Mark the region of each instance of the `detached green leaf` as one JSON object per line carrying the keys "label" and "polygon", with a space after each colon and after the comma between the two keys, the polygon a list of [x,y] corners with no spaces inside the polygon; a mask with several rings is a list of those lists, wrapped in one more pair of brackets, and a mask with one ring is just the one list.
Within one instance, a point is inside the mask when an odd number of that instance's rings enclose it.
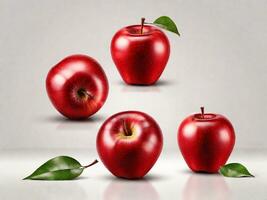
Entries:
{"label": "detached green leaf", "polygon": [[239,163],[231,163],[223,166],[219,169],[219,173],[223,175],[223,176],[230,177],[254,177],[247,169],[246,167]]}
{"label": "detached green leaf", "polygon": [[176,25],[172,19],[170,17],[166,16],[162,16],[158,18],[152,23],[155,25],[161,28],[165,29],[178,35],[179,37],[180,35],[180,33],[179,33]]}
{"label": "detached green leaf", "polygon": [[86,166],[82,166],[77,160],[71,157],[67,156],[59,156],[49,160],[37,169],[30,175],[23,179],[23,180],[27,179],[34,180],[71,180],[79,176],[83,171],[86,168],[97,163],[99,161],[95,160],[92,164]]}

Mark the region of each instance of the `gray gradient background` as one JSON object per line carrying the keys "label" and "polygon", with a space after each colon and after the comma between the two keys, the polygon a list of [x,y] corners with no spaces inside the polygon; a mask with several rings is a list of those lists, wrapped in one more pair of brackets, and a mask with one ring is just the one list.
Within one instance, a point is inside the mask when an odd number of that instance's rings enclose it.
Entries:
{"label": "gray gradient background", "polygon": [[[267,148],[267,142],[267,36],[267,0],[254,1],[248,0],[219,1],[207,0],[193,1],[169,0],[115,1],[92,0],[88,1],[54,0],[41,1],[31,0],[20,1],[10,0],[0,0],[0,135],[0,149],[23,149],[90,148],[94,151],[97,131],[103,121],[110,115],[120,111],[129,110],[138,110],[146,112],[153,116],[158,122],[163,130],[165,142],[164,150],[177,149],[176,134],[178,125],[187,115],[198,111],[201,105],[205,105],[207,112],[214,112],[223,114],[231,120],[236,130],[236,148]],[[180,38],[171,33],[167,33],[171,44],[171,55],[167,66],[157,85],[150,87],[136,87],[124,85],[112,61],[109,48],[111,39],[115,32],[120,28],[127,25],[139,23],[141,17],[146,17],[150,21],[161,15],[170,15],[177,24],[181,34]],[[109,79],[110,87],[110,92],[105,105],[92,119],[82,122],[71,122],[60,116],[52,106],[46,94],[45,85],[45,78],[50,68],[64,57],[76,53],[87,54],[97,59],[103,67]]]}

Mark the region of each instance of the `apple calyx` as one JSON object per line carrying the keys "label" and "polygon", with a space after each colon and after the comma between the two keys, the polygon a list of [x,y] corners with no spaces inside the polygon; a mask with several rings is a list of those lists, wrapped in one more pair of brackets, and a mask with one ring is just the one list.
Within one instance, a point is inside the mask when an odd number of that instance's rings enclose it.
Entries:
{"label": "apple calyx", "polygon": [[78,97],[82,99],[83,100],[87,100],[88,98],[91,99],[94,97],[85,89],[84,88],[80,88],[77,92]]}
{"label": "apple calyx", "polygon": [[204,107],[202,107],[204,106],[200,107],[201,111],[201,118],[204,119]]}
{"label": "apple calyx", "polygon": [[93,162],[87,165],[82,167],[83,168],[87,168],[96,164],[97,162],[98,164],[98,160],[96,158]]}
{"label": "apple calyx", "polygon": [[123,126],[123,132],[125,136],[132,136],[133,134],[131,129],[128,124],[127,124],[125,120],[122,120]]}

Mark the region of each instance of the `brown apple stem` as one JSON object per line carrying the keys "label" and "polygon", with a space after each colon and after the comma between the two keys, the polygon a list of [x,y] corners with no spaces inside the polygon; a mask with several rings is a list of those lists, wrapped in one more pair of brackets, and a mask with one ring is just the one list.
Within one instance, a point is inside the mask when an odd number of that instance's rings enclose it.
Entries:
{"label": "brown apple stem", "polygon": [[132,135],[131,131],[130,131],[128,126],[125,120],[123,120],[123,130],[126,136],[131,136]]}
{"label": "brown apple stem", "polygon": [[201,117],[204,118],[204,107],[200,107],[201,111]]}
{"label": "brown apple stem", "polygon": [[141,18],[141,34],[143,34],[143,29],[145,21],[145,18]]}
{"label": "brown apple stem", "polygon": [[96,164],[97,162],[98,164],[98,160],[96,158],[91,164],[84,166],[83,167],[83,168],[87,168],[91,166]]}

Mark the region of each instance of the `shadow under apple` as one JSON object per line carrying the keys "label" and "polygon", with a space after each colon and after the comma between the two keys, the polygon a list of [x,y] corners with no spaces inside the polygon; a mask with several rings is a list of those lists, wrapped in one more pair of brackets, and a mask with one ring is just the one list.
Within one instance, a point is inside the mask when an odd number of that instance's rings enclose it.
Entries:
{"label": "shadow under apple", "polygon": [[71,120],[63,116],[59,115],[48,116],[44,116],[36,117],[35,121],[36,120],[41,123],[47,123],[56,125],[56,129],[59,130],[88,130],[93,127],[97,125],[98,123],[102,123],[105,119],[106,117],[102,115],[96,114],[87,119],[81,120]]}
{"label": "shadow under apple", "polygon": [[124,92],[160,92],[164,87],[168,87],[173,85],[177,83],[175,81],[167,80],[159,80],[153,85],[129,85],[125,83],[122,81],[116,82],[117,85],[121,86],[121,91]]}

